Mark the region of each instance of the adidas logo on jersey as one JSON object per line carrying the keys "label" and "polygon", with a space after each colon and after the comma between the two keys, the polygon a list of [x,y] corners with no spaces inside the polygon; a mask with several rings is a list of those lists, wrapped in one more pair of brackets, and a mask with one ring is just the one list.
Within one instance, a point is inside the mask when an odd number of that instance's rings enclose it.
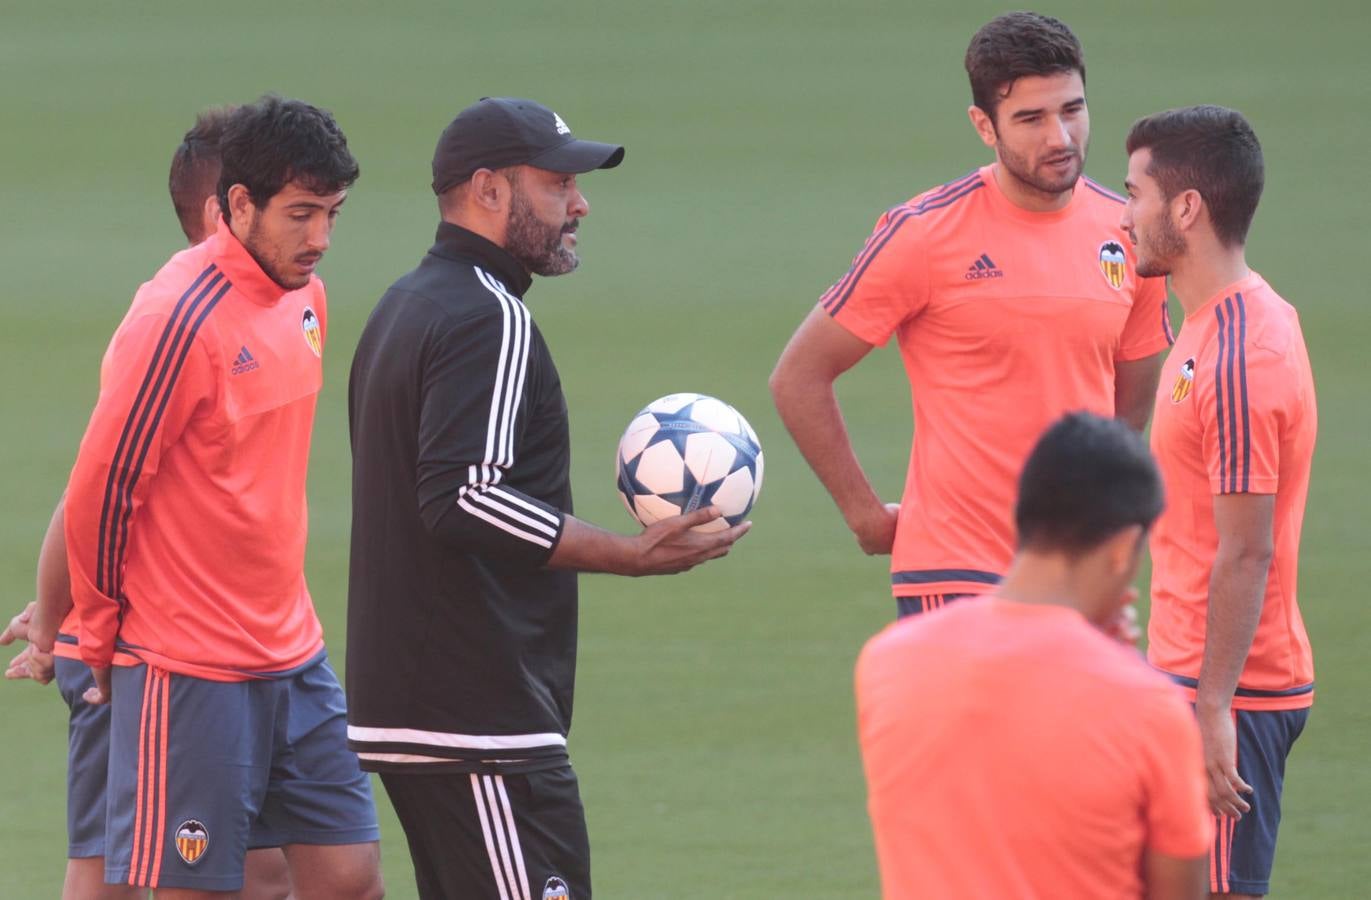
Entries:
{"label": "adidas logo on jersey", "polygon": [[241,348],[231,367],[231,374],[236,375],[243,374],[259,368],[259,364],[244,344]]}
{"label": "adidas logo on jersey", "polygon": [[1004,277],[1004,272],[990,259],[988,255],[983,253],[969,268],[964,276],[965,280],[973,280]]}

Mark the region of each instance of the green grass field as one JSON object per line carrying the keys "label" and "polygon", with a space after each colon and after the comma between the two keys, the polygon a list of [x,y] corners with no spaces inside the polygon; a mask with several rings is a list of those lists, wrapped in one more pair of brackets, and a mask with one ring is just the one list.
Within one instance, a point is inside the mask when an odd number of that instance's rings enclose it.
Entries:
{"label": "green grass field", "polygon": [[[428,247],[437,215],[427,186],[433,141],[454,112],[485,93],[533,96],[556,108],[581,136],[627,144],[625,166],[583,179],[592,210],[583,226],[579,274],[534,285],[529,304],[555,352],[572,411],[578,513],[595,522],[630,530],[612,487],[612,449],[629,416],[650,398],[679,389],[714,393],[736,404],[759,430],[769,458],[753,532],[727,560],[683,577],[652,580],[584,578],[580,675],[572,749],[587,805],[598,895],[608,898],[873,897],[877,887],[853,724],[850,671],[860,644],[893,616],[883,561],[864,558],[773,414],[764,381],[786,338],[823,289],[844,270],[880,210],[987,160],[964,117],[969,95],[960,61],[971,32],[1003,8],[977,1],[955,4],[789,2],[413,4],[244,2],[199,10],[195,4],[0,0],[0,204],[0,307],[4,512],[0,519],[0,595],[14,612],[31,597],[36,550],[95,396],[99,356],[135,289],[181,243],[164,187],[171,150],[199,108],[278,90],[333,109],[363,167],[321,271],[330,288],[331,325],[311,476],[310,583],[339,665],[343,650],[349,501],[345,376],[358,332],[376,297]],[[1358,259],[1366,254],[1365,171],[1371,102],[1364,43],[1371,15],[1361,3],[1054,3],[1041,8],[1071,23],[1087,48],[1093,139],[1089,174],[1118,189],[1124,168],[1122,136],[1134,117],[1169,106],[1215,101],[1246,111],[1265,145],[1269,182],[1250,245],[1251,261],[1301,311],[1318,382],[1323,426],[1303,543],[1301,598],[1319,665],[1319,703],[1292,760],[1273,894],[1307,899],[1364,896],[1371,881],[1366,644],[1367,314]],[[53,688],[0,684],[7,739],[0,759],[0,898],[56,897],[64,861],[64,708]],[[908,395],[893,349],[877,353],[839,384],[860,455],[883,491],[897,497],[911,433]],[[415,896],[404,839],[378,786],[390,897]]]}

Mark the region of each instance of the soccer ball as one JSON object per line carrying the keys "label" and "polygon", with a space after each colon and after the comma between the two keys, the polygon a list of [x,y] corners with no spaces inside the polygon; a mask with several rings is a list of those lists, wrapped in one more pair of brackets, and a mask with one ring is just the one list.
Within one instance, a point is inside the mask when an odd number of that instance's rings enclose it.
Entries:
{"label": "soccer ball", "polygon": [[619,442],[616,460],[618,491],[629,513],[643,525],[712,504],[722,509],[723,516],[697,528],[704,531],[720,530],[744,521],[760,491],[763,473],[763,455],[755,431],[733,407],[715,398],[695,393],[676,393],[653,401],[633,418]]}

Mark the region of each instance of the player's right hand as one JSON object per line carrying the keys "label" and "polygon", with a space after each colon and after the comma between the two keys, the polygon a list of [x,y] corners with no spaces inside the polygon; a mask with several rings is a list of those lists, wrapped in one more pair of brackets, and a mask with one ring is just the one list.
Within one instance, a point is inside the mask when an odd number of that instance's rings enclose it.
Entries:
{"label": "player's right hand", "polygon": [[5,672],[5,678],[12,680],[30,679],[41,685],[46,685],[52,681],[55,671],[53,655],[42,651],[30,643],[10,661]]}
{"label": "player's right hand", "polygon": [[32,619],[36,605],[36,601],[30,601],[23,611],[13,617],[7,627],[0,631],[0,645],[10,645],[15,639],[29,640],[29,625]]}
{"label": "player's right hand", "polygon": [[889,555],[892,551],[900,509],[899,503],[884,503],[872,517],[859,522],[849,524],[862,550],[869,555]]}
{"label": "player's right hand", "polygon": [[646,527],[636,539],[638,546],[635,559],[631,561],[627,574],[636,576],[679,573],[690,569],[704,562],[727,555],[733,544],[751,529],[750,521],[715,532],[696,532],[691,529],[719,518],[723,513],[716,507],[710,506],[660,520]]}
{"label": "player's right hand", "polygon": [[111,668],[107,666],[101,667],[91,666],[90,670],[95,684],[84,692],[82,700],[91,705],[104,705],[110,701],[111,693]]}
{"label": "player's right hand", "polygon": [[1237,769],[1237,745],[1236,728],[1230,709],[1208,710],[1197,704],[1196,712],[1202,743],[1208,780],[1208,797],[1212,812],[1217,816],[1228,816],[1237,820],[1250,810],[1250,804],[1240,795],[1253,793],[1253,788],[1242,779]]}

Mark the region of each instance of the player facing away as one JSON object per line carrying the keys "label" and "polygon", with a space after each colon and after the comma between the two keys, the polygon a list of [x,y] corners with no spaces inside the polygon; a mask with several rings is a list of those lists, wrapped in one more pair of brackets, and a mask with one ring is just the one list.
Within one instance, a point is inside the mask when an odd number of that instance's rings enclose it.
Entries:
{"label": "player facing away", "polygon": [[884,898],[1149,898],[1155,900],[1203,898],[1205,857],[1214,829],[1206,806],[1199,732],[1181,691],[1147,665],[1138,652],[1103,633],[1136,573],[1147,530],[1164,504],[1160,476],[1141,437],[1119,421],[1077,412],[1052,425],[1032,450],[1022,473],[1014,516],[1019,546],[1002,582],[990,595],[960,602],[940,614],[898,620],[868,642],[855,667],[858,726]]}
{"label": "player facing away", "polygon": [[578,228],[590,209],[576,176],[620,164],[623,147],[576,139],[563,118],[541,104],[518,98],[484,98],[460,112],[438,139],[432,178],[441,218],[435,242],[416,267],[386,290],[363,329],[351,371],[349,405],[353,458],[353,505],[348,638],[349,736],[366,769],[379,772],[408,839],[420,897],[472,900],[591,900],[589,841],[577,781],[567,753],[576,663],[579,571],[640,575],[675,573],[725,554],[751,523],[705,534],[688,530],[721,514],[711,507],[659,521],[632,537],[607,532],[572,516],[568,410],[552,355],[524,301],[535,274],[550,278],[577,268]]}
{"label": "player facing away", "polygon": [[[837,504],[864,552],[892,555],[892,588],[901,616],[934,609],[959,596],[987,591],[1002,577],[1014,549],[1011,514],[1015,478],[1035,438],[1063,412],[1082,409],[1119,417],[1140,431],[1146,424],[1163,349],[1169,344],[1163,280],[1140,278],[1118,217],[1122,199],[1082,175],[1089,134],[1083,53],[1073,33],[1059,20],[1031,13],[1010,13],[990,21],[974,35],[965,57],[974,101],[968,113],[978,135],[995,153],[995,162],[886,211],[849,270],[822,298],[785,347],[770,381],[775,404],[797,445]],[[895,335],[912,391],[914,440],[900,504],[882,504],[855,455],[832,387],[838,376]]]}
{"label": "player facing away", "polygon": [[209,239],[174,256],[136,295],[102,362],[100,393],[67,488],[65,530],[72,594],[80,624],[79,652],[95,677],[86,702],[111,704],[105,878],[180,898],[215,896],[242,888],[245,852],[263,829],[284,847],[297,897],[380,897],[376,818],[367,779],[346,747],[343,695],[329,665],[303,572],[306,532],[305,475],[327,318],[325,293],[313,270],[328,247],[335,218],[359,169],[331,115],[300,101],[269,96],[234,111],[224,129],[217,191],[222,219]]}
{"label": "player facing away", "polygon": [[1210,889],[1216,894],[1256,897],[1267,893],[1279,822],[1285,760],[1306,722],[1314,695],[1312,653],[1297,601],[1298,550],[1317,429],[1316,399],[1310,364],[1296,311],[1247,265],[1244,243],[1264,185],[1264,160],[1256,135],[1240,113],[1211,105],[1162,112],[1136,121],[1127,137],[1129,198],[1122,223],[1136,241],[1140,272],[1168,276],[1186,315],[1156,395],[1152,441],[1172,502],[1150,541],[1153,564],[1148,659],[1190,691],[1200,726],[1218,835],[1211,853]]}
{"label": "player facing away", "polygon": [[[109,706],[88,704],[82,696],[94,683],[78,652],[79,621],[72,608],[64,535],[64,500],[59,500],[40,549],[37,579],[37,598],[0,639],[3,644],[16,637],[32,641],[7,669],[7,676],[48,683],[55,675],[61,696],[70,709],[67,795],[68,859],[62,894],[64,900],[113,900],[144,895],[147,891],[125,885],[104,884],[105,793],[109,738]],[[219,218],[217,184],[220,172],[220,137],[233,107],[213,107],[202,111],[174,151],[167,183],[177,219],[190,247],[214,234]],[[254,833],[254,849],[248,850],[243,900],[279,900],[290,895],[289,877],[284,857],[269,835]],[[53,649],[45,654],[33,640]]]}

